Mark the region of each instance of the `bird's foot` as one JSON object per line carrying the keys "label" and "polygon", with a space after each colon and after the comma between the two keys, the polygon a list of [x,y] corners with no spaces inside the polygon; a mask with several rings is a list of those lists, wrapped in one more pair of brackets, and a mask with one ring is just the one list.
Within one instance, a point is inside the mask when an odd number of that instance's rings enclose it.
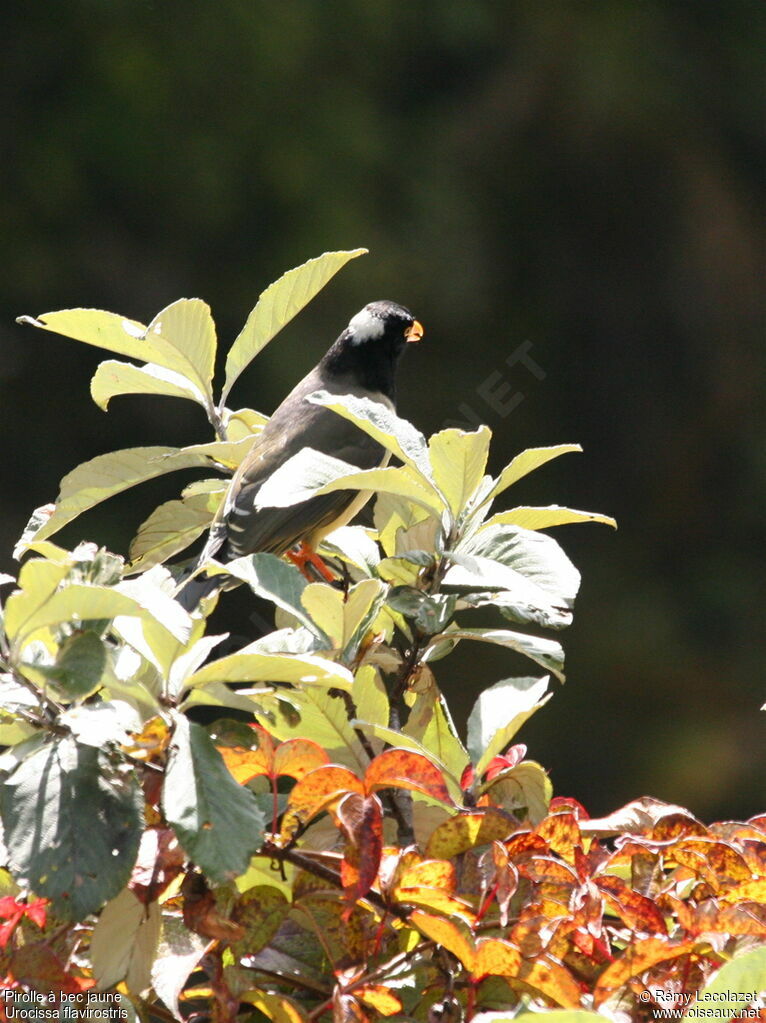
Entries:
{"label": "bird's foot", "polygon": [[337,581],[337,577],[333,575],[325,563],[313,549],[304,541],[287,552],[288,559],[297,566],[303,575],[310,581],[316,581],[317,575],[327,582],[334,585]]}

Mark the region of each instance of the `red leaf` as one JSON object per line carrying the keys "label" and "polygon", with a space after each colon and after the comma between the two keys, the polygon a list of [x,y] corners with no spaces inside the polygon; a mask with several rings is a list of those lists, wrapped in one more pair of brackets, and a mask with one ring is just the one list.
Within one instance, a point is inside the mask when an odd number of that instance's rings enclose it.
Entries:
{"label": "red leaf", "polygon": [[594,879],[594,884],[607,898],[609,903],[630,929],[655,934],[666,934],[667,930],[664,918],[653,901],[630,888],[620,877],[605,875]]}
{"label": "red leaf", "polygon": [[289,838],[303,825],[350,791],[364,794],[364,786],[357,776],[347,768],[330,764],[315,768],[297,782],[290,793],[287,807],[283,820],[281,832],[283,838]]}
{"label": "red leaf", "polygon": [[348,793],[339,804],[337,812],[339,822],[347,840],[346,848],[341,867],[341,878],[344,888],[344,894],[348,904],[346,915],[351,912],[356,901],[366,895],[375,881],[381,861],[383,819],[381,803],[376,796],[364,796],[358,793]]}

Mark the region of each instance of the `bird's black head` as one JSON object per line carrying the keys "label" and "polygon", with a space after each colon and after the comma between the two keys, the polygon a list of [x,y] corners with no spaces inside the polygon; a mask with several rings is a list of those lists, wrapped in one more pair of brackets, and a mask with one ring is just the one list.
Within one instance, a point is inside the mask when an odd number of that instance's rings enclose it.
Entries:
{"label": "bird's black head", "polygon": [[393,401],[395,396],[394,373],[397,361],[408,343],[419,341],[423,335],[423,327],[406,308],[392,301],[382,300],[369,303],[354,316],[323,359],[324,368],[333,375],[350,377],[359,385],[371,391],[380,391]]}

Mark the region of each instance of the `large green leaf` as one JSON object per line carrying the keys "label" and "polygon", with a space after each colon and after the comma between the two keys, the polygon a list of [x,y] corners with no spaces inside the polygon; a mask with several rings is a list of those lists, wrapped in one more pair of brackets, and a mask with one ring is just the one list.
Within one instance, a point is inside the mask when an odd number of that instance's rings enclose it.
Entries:
{"label": "large green leaf", "polygon": [[161,915],[158,903],[152,902],[147,906],[140,902],[129,888],[124,890],[105,906],[94,929],[90,943],[90,957],[94,975],[100,989],[111,988],[124,979],[129,992],[137,996],[151,984],[151,966],[156,955],[161,929]]}
{"label": "large green leaf", "polygon": [[351,691],[353,677],[347,668],[318,656],[249,652],[249,646],[240,651],[209,663],[186,679],[187,688],[197,688],[212,682],[280,682],[298,685],[316,685]]}
{"label": "large green leaf", "polygon": [[560,525],[585,522],[595,522],[605,524],[617,528],[617,523],[612,517],[596,513],[586,512],[555,505],[542,507],[520,506],[494,515],[481,526],[480,530],[499,525],[509,524],[518,526],[530,530],[538,530]]}
{"label": "large green leaf", "polygon": [[55,563],[44,558],[32,558],[23,565],[20,571],[18,581],[18,589],[12,592],[8,598],[4,609],[4,626],[7,636],[12,639],[19,633],[24,623],[36,614],[50,598],[68,573],[71,566],[64,561]]}
{"label": "large green leaf", "polygon": [[163,788],[162,803],[164,814],[190,858],[214,881],[220,883],[233,879],[243,872],[263,840],[264,818],[251,792],[238,784],[227,769],[220,754],[202,726],[189,722],[184,715],[177,714]]}
{"label": "large green leaf", "polygon": [[484,503],[490,502],[506,489],[530,472],[565,453],[582,451],[580,444],[565,444],[546,447],[527,449],[514,458],[502,471],[488,493]]}
{"label": "large green leaf", "polygon": [[474,432],[466,432],[452,428],[443,430],[430,437],[428,445],[434,480],[447,500],[454,520],[461,514],[482,480],[487,462],[491,432],[488,427],[483,426]]}
{"label": "large green leaf", "polygon": [[188,638],[191,622],[189,615],[170,597],[163,601],[161,593],[156,595],[156,601],[148,601],[146,593],[141,597],[131,595],[132,589],[130,582],[121,583],[119,588],[82,584],[69,585],[55,593],[34,612],[22,620],[9,636],[17,646],[21,645],[34,631],[62,623],[116,618],[120,616],[137,617],[156,627],[164,635],[177,642],[183,642]]}
{"label": "large green leaf", "polygon": [[564,661],[564,650],[558,642],[545,638],[508,630],[480,628],[459,628],[431,638],[430,644],[438,643],[447,637],[450,641],[467,639],[493,643],[513,650],[529,658],[554,674],[560,681],[564,681],[563,667]]}
{"label": "large green leaf", "polygon": [[146,394],[186,398],[205,405],[204,394],[186,377],[160,366],[149,364],[141,367],[115,360],[106,360],[100,364],[91,380],[90,390],[92,398],[99,407],[106,411],[110,400],[115,396],[127,394]]}
{"label": "large green leaf", "polygon": [[111,312],[95,309],[78,308],[41,314],[37,319],[23,315],[16,320],[20,323],[30,325],[66,336],[76,340],[145,362],[154,362],[153,349],[150,341],[145,338],[146,329],[144,325]]}
{"label": "large green leaf", "polygon": [[327,407],[356,425],[385,448],[393,453],[405,464],[415,469],[431,486],[435,486],[425,438],[411,423],[400,417],[388,406],[365,397],[350,394],[340,395],[320,390],[307,397],[310,402]]}
{"label": "large green leaf", "polygon": [[209,306],[198,298],[180,299],[172,303],[155,316],[147,329],[147,337],[158,350],[160,357],[155,360],[162,366],[187,378],[205,397],[208,405],[212,406],[211,382],[213,375],[217,342],[215,328]]}
{"label": "large green leaf", "polygon": [[214,566],[209,569],[210,574],[217,574],[221,573],[232,576],[247,584],[256,595],[273,603],[297,618],[306,627],[316,634],[322,635],[301,603],[301,596],[308,583],[295,566],[272,554],[264,552],[246,556],[227,562],[225,566]]}
{"label": "large green leaf", "polygon": [[390,493],[422,506],[432,513],[441,514],[443,503],[436,492],[417,482],[402,469],[394,467],[361,470],[341,460],[309,448],[304,448],[278,468],[259,489],[256,500],[256,507],[286,507],[325,493],[346,489]]}
{"label": "large green leaf", "polygon": [[327,252],[287,272],[263,292],[227,355],[221,406],[225,403],[232,385],[252,360],[266,345],[328,282],[348,261],[368,252],[363,248],[347,251]]}
{"label": "large green leaf", "polygon": [[345,700],[323,688],[312,688],[284,694],[278,693],[262,700],[262,712],[256,712],[259,722],[279,741],[309,737],[327,751],[333,762],[346,766],[359,774],[363,774],[369,761],[350,722]]}
{"label": "large green leaf", "polygon": [[172,447],[152,446],[125,449],[102,455],[79,465],[61,480],[59,493],[52,515],[38,515],[39,527],[34,533],[30,532],[21,551],[33,541],[39,541],[53,534],[82,513],[103,501],[137,484],[180,469],[210,466],[210,459],[204,454],[196,452],[188,453]]}
{"label": "large green leaf", "polygon": [[70,737],[59,737],[24,759],[1,788],[0,807],[10,860],[16,879],[39,895],[51,899],[57,914],[76,921],[95,911],[124,887],[134,865],[143,824],[142,817],[143,795],[131,769],[115,765],[104,751],[77,743]]}
{"label": "large green leaf", "polygon": [[[689,1019],[703,1006],[714,1006],[718,1018],[728,1018],[729,1013],[738,1018],[737,1013],[743,1012],[746,1002],[740,997],[751,993],[757,996],[766,990],[766,945],[743,952],[725,963],[717,973],[696,994],[696,999],[690,1006]],[[755,1007],[759,1007],[757,997],[754,997]]]}
{"label": "large green leaf", "polygon": [[156,564],[164,562],[187,547],[208,528],[214,516],[223,493],[196,494],[188,498],[166,502],[158,506],[141,525],[130,545],[130,555],[132,562],[129,568],[130,573],[144,571]]}
{"label": "large green leaf", "polygon": [[549,675],[542,678],[511,678],[499,681],[481,692],[469,716],[468,725],[467,743],[478,777],[482,776],[492,759],[506,749],[523,723],[551,697],[547,694]]}

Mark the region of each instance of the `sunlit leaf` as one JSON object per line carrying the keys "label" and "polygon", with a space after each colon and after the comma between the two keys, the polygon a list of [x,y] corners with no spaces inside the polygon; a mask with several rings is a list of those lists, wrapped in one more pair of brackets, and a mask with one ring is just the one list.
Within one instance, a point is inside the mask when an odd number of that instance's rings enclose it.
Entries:
{"label": "sunlit leaf", "polygon": [[285,837],[290,837],[298,827],[302,826],[348,793],[353,792],[364,796],[364,785],[354,773],[347,768],[332,764],[327,764],[315,769],[299,780],[290,792],[286,811],[283,818],[281,834]]}
{"label": "sunlit leaf", "polygon": [[177,300],[169,305],[154,317],[147,329],[146,336],[155,347],[159,349],[161,357],[154,360],[166,368],[188,378],[211,403],[211,382],[214,369],[216,349],[216,335],[209,306],[198,298]]}
{"label": "sunlit leaf", "polygon": [[552,787],[549,777],[540,764],[530,760],[526,760],[507,770],[504,770],[480,787],[479,794],[488,793],[492,802],[513,813],[525,808],[527,819],[535,827],[546,816],[552,795]]}
{"label": "sunlit leaf", "polygon": [[443,504],[435,493],[414,480],[400,468],[390,467],[361,470],[348,463],[310,448],[304,448],[281,465],[260,487],[256,500],[256,507],[286,507],[326,493],[349,489],[394,494],[420,505],[429,511],[440,513]]}
{"label": "sunlit leaf", "polygon": [[328,252],[288,271],[262,293],[257,304],[249,315],[243,328],[229,350],[226,361],[225,380],[220,405],[225,404],[232,385],[251,361],[286,324],[307,304],[348,261],[366,253],[365,248],[346,251]]}
{"label": "sunlit leaf", "polygon": [[180,916],[166,915],[163,920],[161,936],[157,956],[151,968],[152,986],[155,992],[179,1023],[183,1023],[184,1017],[179,1008],[178,999],[190,975],[208,948],[212,943],[210,939],[197,934],[187,928]]}
{"label": "sunlit leaf", "polygon": [[433,799],[451,805],[453,802],[441,771],[426,757],[411,750],[394,748],[383,752],[372,761],[365,774],[365,784],[370,791],[388,787],[402,788],[423,793]]}
{"label": "sunlit leaf", "polygon": [[454,955],[463,965],[467,969],[472,971],[475,958],[475,951],[472,937],[469,930],[464,924],[453,919],[445,919],[421,912],[417,911],[410,914],[410,922],[430,939],[441,945]]}
{"label": "sunlit leaf", "polygon": [[307,400],[328,408],[352,422],[380,444],[395,455],[405,464],[416,470],[426,483],[437,489],[434,483],[425,437],[409,422],[397,416],[388,406],[365,397],[360,397],[352,394],[340,395],[320,390],[309,396]]}
{"label": "sunlit leaf", "polygon": [[[563,667],[564,653],[561,644],[549,639],[506,630],[474,628],[459,628],[448,633],[450,640],[459,640],[466,639],[487,642],[506,647],[526,656],[554,674],[560,681],[564,681]],[[431,642],[439,641],[436,636]]]}
{"label": "sunlit leaf", "polygon": [[500,810],[490,807],[459,813],[440,824],[433,832],[426,847],[426,855],[439,859],[449,859],[477,846],[484,845],[496,840],[503,840],[518,827],[517,822],[507,814]]}
{"label": "sunlit leaf", "polygon": [[144,394],[162,396],[178,397],[192,400],[204,405],[205,401],[203,393],[184,376],[161,366],[149,364],[141,367],[115,360],[106,360],[99,365],[91,380],[90,388],[93,401],[106,412],[112,397],[128,394]]}
{"label": "sunlit leaf", "polygon": [[238,996],[240,1000],[246,1002],[255,1008],[274,1023],[305,1023],[307,1017],[301,1010],[298,1005],[286,996],[254,989],[250,989],[243,992]]}
{"label": "sunlit leaf", "polygon": [[125,449],[100,456],[79,465],[62,479],[54,512],[41,524],[34,537],[38,541],[50,536],[85,511],[105,500],[137,484],[180,469],[209,466],[210,462],[205,455],[184,453],[177,448],[156,446]]}
{"label": "sunlit leaf", "polygon": [[471,712],[468,721],[467,745],[475,764],[476,774],[481,777],[492,759],[507,747],[520,727],[550,696],[546,696],[549,679],[547,676],[539,679],[530,677],[505,679],[482,691]]}
{"label": "sunlit leaf", "polygon": [[595,522],[605,524],[617,528],[617,523],[612,517],[601,514],[576,510],[556,505],[542,507],[520,506],[504,512],[497,513],[487,520],[480,530],[497,525],[514,525],[530,530],[540,530],[560,525],[585,522]]}
{"label": "sunlit leaf", "polygon": [[36,319],[29,316],[18,317],[17,322],[51,331],[85,343],[145,362],[154,362],[152,344],[144,336],[147,328],[142,324],[113,313],[96,309],[76,308],[42,314]]}
{"label": "sunlit leaf", "polygon": [[484,503],[492,501],[501,493],[524,476],[553,459],[563,454],[571,452],[582,452],[582,447],[578,444],[564,444],[554,446],[528,449],[518,455],[504,468],[488,493]]}
{"label": "sunlit leaf", "polygon": [[245,647],[243,650],[211,662],[190,676],[186,681],[187,688],[197,688],[211,682],[286,682],[296,684],[314,684],[351,691],[353,677],[347,668],[317,656],[305,655],[251,653]]}
{"label": "sunlit leaf", "polygon": [[215,506],[218,502],[218,495],[201,494],[180,500],[174,500],[160,504],[140,526],[136,535],[131,542],[129,552],[132,562],[129,568],[130,572],[142,571],[167,560],[187,547],[209,527],[215,513]]}
{"label": "sunlit leaf", "polygon": [[295,566],[272,554],[263,552],[257,554],[241,557],[228,562],[225,566],[210,568],[210,574],[222,573],[230,575],[246,583],[257,596],[273,603],[298,619],[300,623],[314,633],[322,635],[321,631],[304,608],[301,598],[308,583]]}
{"label": "sunlit leaf", "polygon": [[721,967],[714,976],[703,985],[690,1005],[690,1018],[693,1018],[695,1008],[708,1004],[713,1006],[720,1019],[730,1012],[735,1017],[743,1012],[746,1004],[743,995],[762,993],[764,989],[764,979],[766,975],[766,946],[760,946],[740,953]]}
{"label": "sunlit leaf", "polygon": [[454,520],[460,515],[483,478],[487,460],[491,433],[488,427],[482,425],[477,431],[469,433],[453,428],[443,430],[431,436],[428,444],[429,454],[434,479],[447,501]]}
{"label": "sunlit leaf", "polygon": [[695,948],[695,940],[673,942],[662,936],[653,936],[648,938],[632,942],[627,946],[621,956],[609,965],[600,976],[594,990],[594,1002],[598,1006],[630,979],[637,976],[658,963],[676,959],[689,954]]}

